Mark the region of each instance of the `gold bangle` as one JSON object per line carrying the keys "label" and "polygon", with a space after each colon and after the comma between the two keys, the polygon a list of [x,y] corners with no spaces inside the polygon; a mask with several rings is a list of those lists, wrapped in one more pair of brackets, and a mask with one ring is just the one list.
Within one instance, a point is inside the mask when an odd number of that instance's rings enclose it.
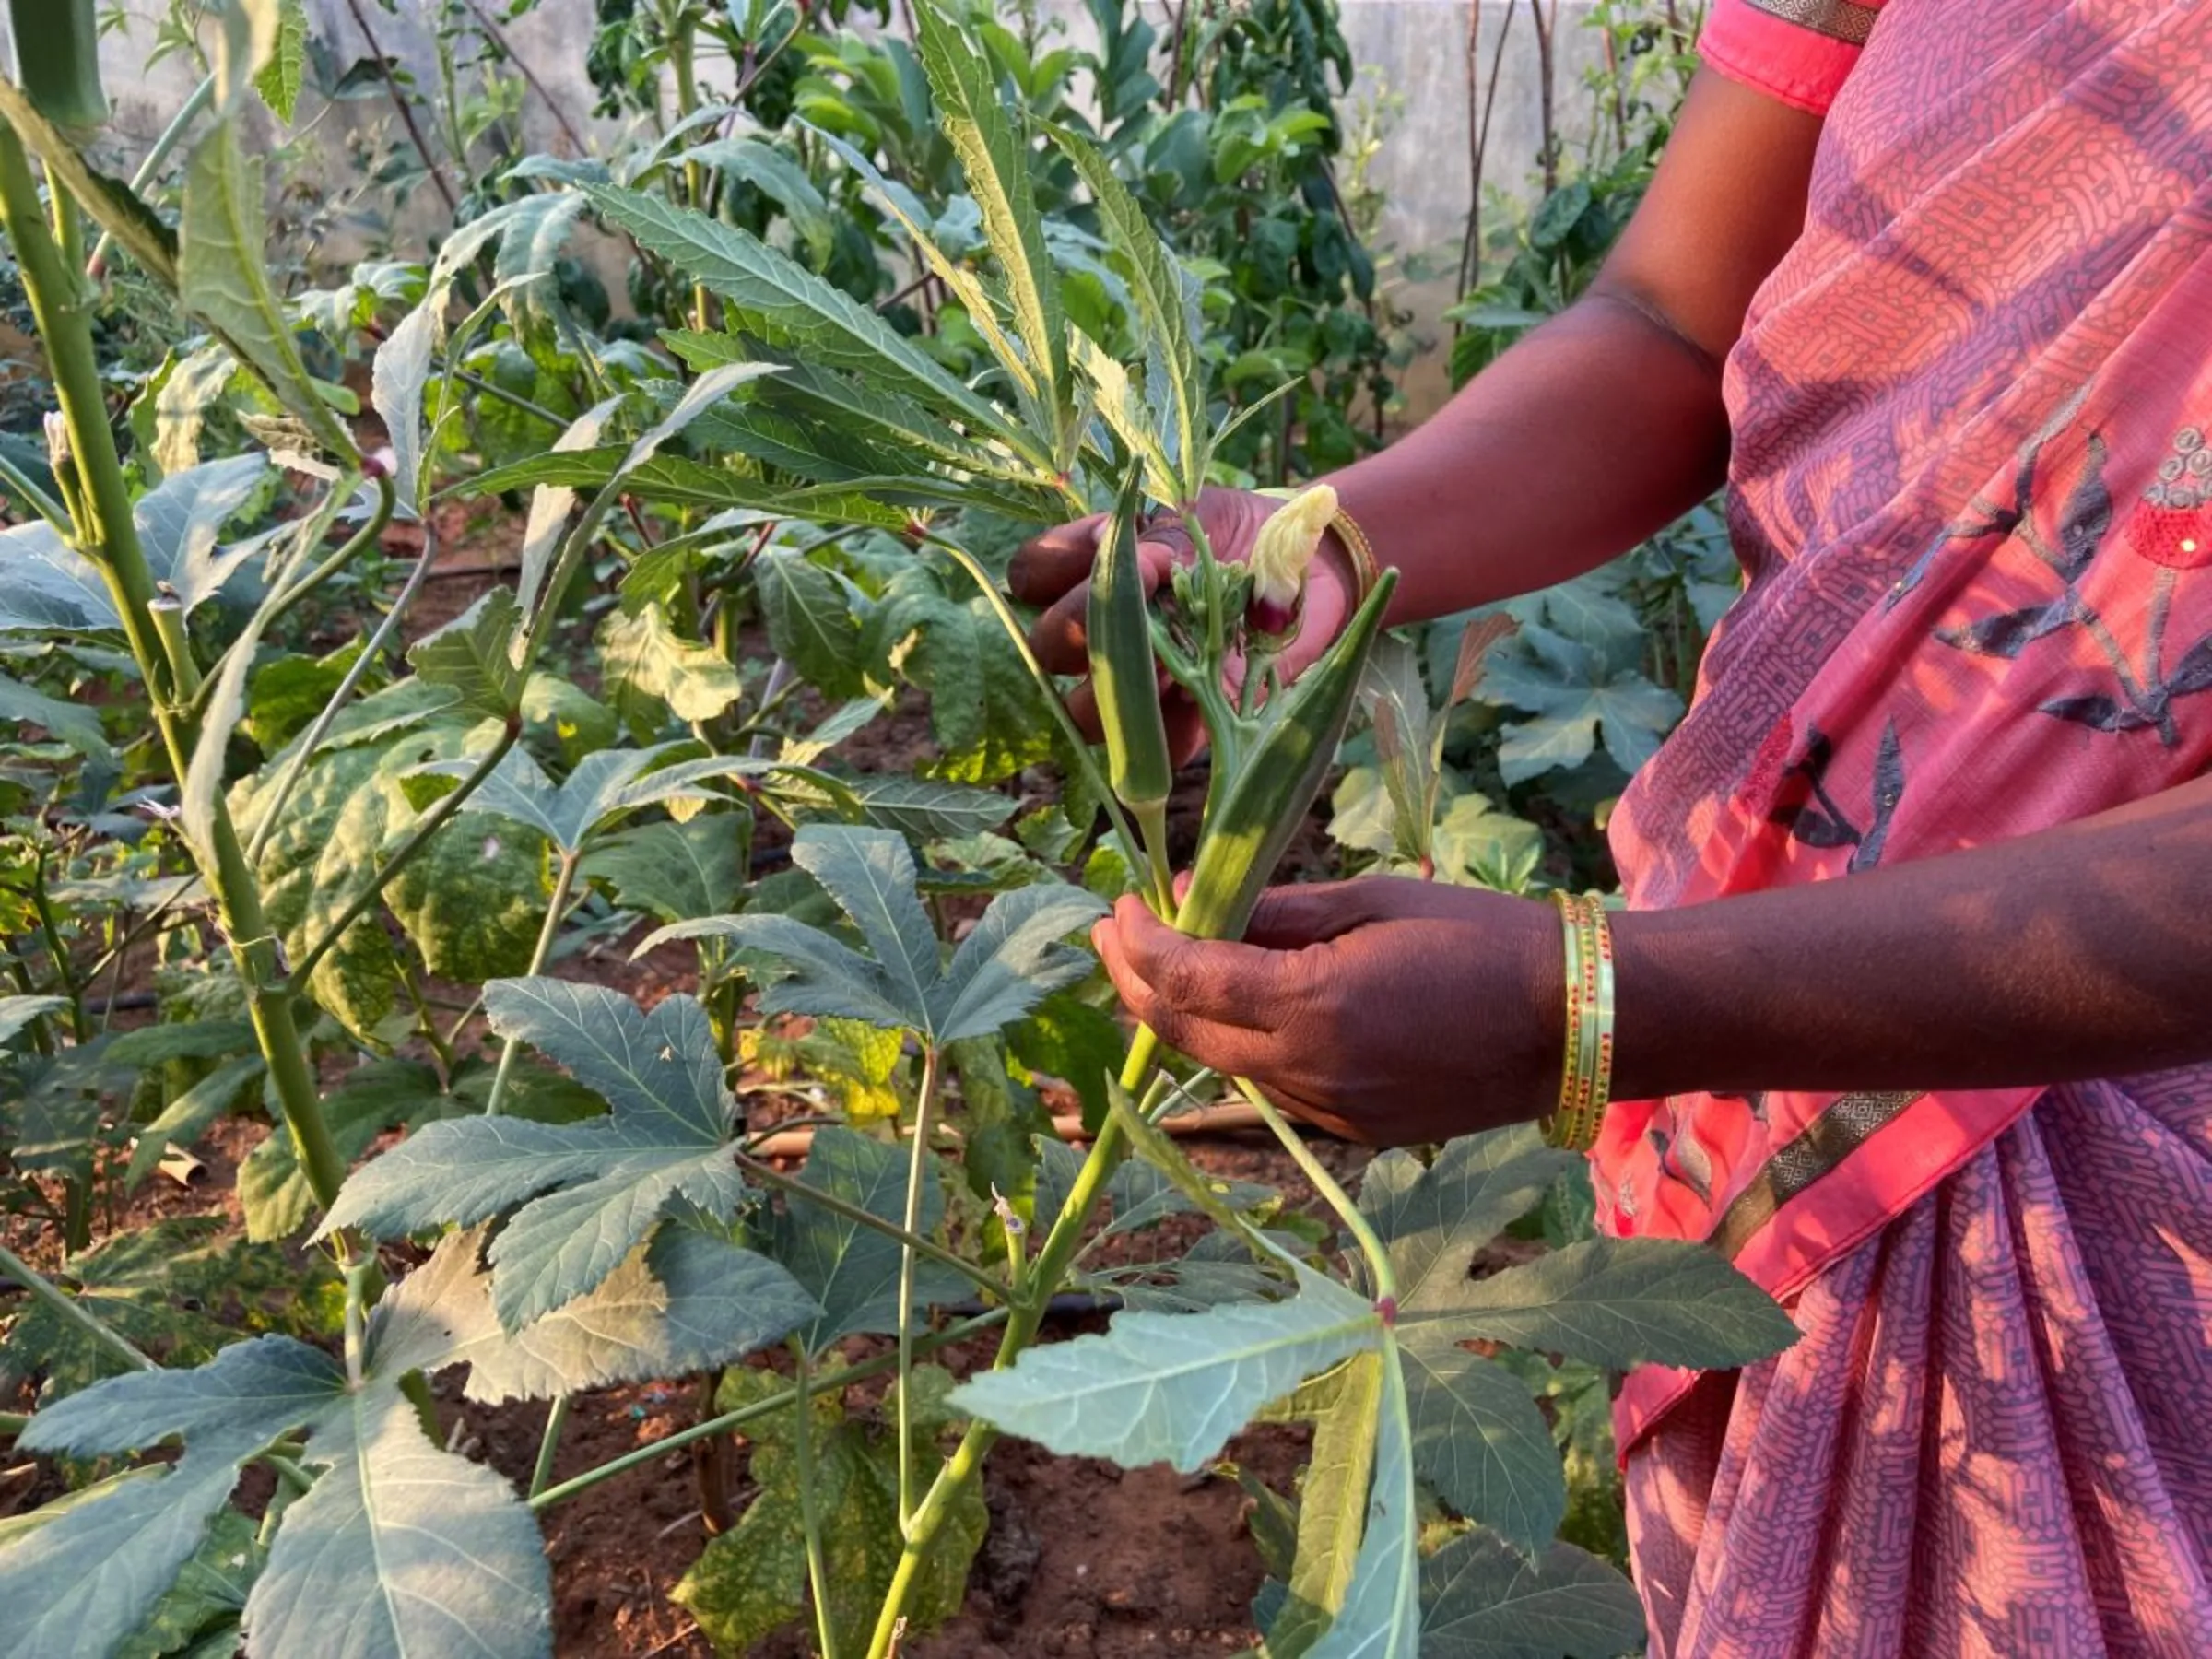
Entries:
{"label": "gold bangle", "polygon": [[1614,1054],[1615,996],[1613,945],[1603,902],[1595,895],[1575,896],[1561,892],[1552,896],[1562,921],[1566,1012],[1560,1090],[1558,1105],[1545,1125],[1547,1137],[1554,1146],[1586,1150],[1594,1141],[1609,1100]]}
{"label": "gold bangle", "polygon": [[1365,601],[1381,579],[1381,569],[1371,544],[1364,532],[1351,516],[1341,506],[1328,526],[1344,545],[1352,561],[1356,581],[1355,607]]}

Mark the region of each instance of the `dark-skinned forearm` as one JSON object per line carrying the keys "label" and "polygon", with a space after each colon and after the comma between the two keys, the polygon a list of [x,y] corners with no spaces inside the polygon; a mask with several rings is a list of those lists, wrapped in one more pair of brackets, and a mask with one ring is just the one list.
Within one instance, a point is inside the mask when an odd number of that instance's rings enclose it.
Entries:
{"label": "dark-skinned forearm", "polygon": [[2202,933],[2212,892],[2212,780],[2202,780],[2095,818],[1978,850],[1935,856],[1873,872],[1670,911],[1627,913],[1617,920],[1618,1014],[1615,1098],[1640,1099],[1688,1090],[1964,1088],[2025,1086],[2134,1074],[2212,1059],[2212,959]]}
{"label": "dark-skinned forearm", "polygon": [[1531,334],[1475,379],[1438,415],[1396,444],[1330,477],[1343,505],[1371,539],[1380,559],[1402,572],[1392,623],[1429,619],[1570,579],[1622,553],[1709,495],[1724,477],[1729,436],[1716,363],[1620,294],[1597,291]]}

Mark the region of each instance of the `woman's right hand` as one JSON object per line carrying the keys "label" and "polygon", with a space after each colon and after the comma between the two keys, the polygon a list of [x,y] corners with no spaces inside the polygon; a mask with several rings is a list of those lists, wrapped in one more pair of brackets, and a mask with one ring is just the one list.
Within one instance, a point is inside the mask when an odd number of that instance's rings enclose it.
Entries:
{"label": "woman's right hand", "polygon": [[[1107,515],[1099,513],[1047,531],[1019,547],[1009,567],[1008,584],[1018,601],[1043,608],[1030,636],[1041,665],[1054,674],[1083,675],[1088,666],[1086,630],[1089,577]],[[1291,678],[1318,658],[1348,620],[1356,606],[1357,578],[1349,553],[1332,533],[1325,535],[1309,572],[1299,633],[1277,660]],[[1262,525],[1283,504],[1279,500],[1250,491],[1208,487],[1199,497],[1195,513],[1218,559],[1240,563],[1250,558]],[[1138,553],[1147,592],[1155,592],[1174,567],[1194,562],[1194,552],[1189,533],[1179,515],[1163,512],[1139,529]],[[1204,746],[1206,736],[1195,705],[1182,688],[1170,686],[1162,696],[1171,747],[1178,765],[1191,759]],[[1095,702],[1087,681],[1069,695],[1069,708],[1079,726],[1095,740],[1100,735]]]}

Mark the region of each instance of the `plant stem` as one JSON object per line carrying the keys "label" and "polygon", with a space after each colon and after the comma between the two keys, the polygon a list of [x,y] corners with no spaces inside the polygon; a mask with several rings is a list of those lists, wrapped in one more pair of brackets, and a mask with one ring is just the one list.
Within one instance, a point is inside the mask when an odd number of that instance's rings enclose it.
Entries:
{"label": "plant stem", "polygon": [[957,1272],[987,1293],[1005,1302],[1012,1300],[1009,1288],[988,1272],[913,1230],[900,1227],[867,1210],[781,1171],[741,1152],[736,1161],[747,1177],[797,1200],[816,1205],[860,1227],[895,1240],[912,1253]]}
{"label": "plant stem", "polygon": [[[529,1508],[539,1512],[575,1496],[619,1475],[663,1457],[667,1453],[712,1435],[731,1432],[789,1406],[802,1396],[795,1387],[662,1438],[529,1498]],[[804,1392],[807,1397],[890,1371],[896,1368],[896,1355],[885,1354],[828,1374],[811,1376]],[[918,1339],[917,1347],[935,1351],[1007,1321],[1010,1311],[997,1308]]]}
{"label": "plant stem", "polygon": [[[688,8],[680,8],[669,41],[669,55],[675,81],[679,123],[695,113],[700,107],[695,62],[695,29]],[[684,187],[688,205],[696,211],[706,213],[705,169],[695,159],[687,159],[684,171]],[[693,326],[703,333],[711,329],[710,296],[703,281],[693,282]]]}
{"label": "plant stem", "polygon": [[[197,119],[210,106],[217,88],[214,75],[204,76],[159,135],[130,180],[130,190],[140,195],[152,184],[165,161]],[[84,267],[88,279],[98,280],[104,272],[105,261],[113,245],[112,236],[103,230]]]}
{"label": "plant stem", "polygon": [[1148,871],[1151,906],[1162,920],[1172,924],[1176,912],[1166,833],[1166,801],[1159,801],[1130,808],[1141,831]]}
{"label": "plant stem", "polygon": [[[790,1344],[795,1361],[795,1393],[799,1400],[794,1412],[794,1450],[801,1507],[801,1519],[817,1630],[824,1659],[837,1659],[836,1632],[830,1611],[828,1579],[813,1476],[813,1429],[809,1359],[804,1341],[794,1337]],[[900,1377],[901,1411],[903,1416],[904,1371]]]}
{"label": "plant stem", "polygon": [[935,1044],[924,1046],[903,1214],[897,1344],[898,1356],[896,1427],[900,1529],[903,1537],[912,1512],[912,1490],[911,1379],[913,1336],[913,1299],[921,1210],[927,1167],[930,1122],[940,1078],[941,1056]]}
{"label": "plant stem", "polygon": [[482,394],[505,404],[559,430],[565,429],[568,420],[528,398],[470,371],[455,368],[452,371],[455,378]]}
{"label": "plant stem", "polygon": [[438,800],[427,812],[412,832],[294,968],[288,982],[295,991],[307,986],[314,969],[343,936],[346,932],[379,901],[384,889],[488,777],[519,738],[520,719],[512,719],[500,738],[453,792]]}
{"label": "plant stem", "polygon": [[545,1491],[551,1477],[563,1431],[571,1410],[571,1396],[563,1394],[553,1401],[544,1430],[532,1477],[528,1495],[534,1501]]}
{"label": "plant stem", "polygon": [[[24,150],[14,130],[0,124],[0,224],[16,256],[66,428],[88,521],[78,526],[80,546],[91,550],[115,604],[129,648],[146,685],[174,779],[185,778],[198,735],[195,723],[178,708],[150,611],[155,594],[107,413],[90,329],[88,296],[77,271],[65,265],[44,221]],[[219,791],[197,860],[251,997],[250,1017],[312,1191],[324,1208],[333,1203],[347,1170],[328,1130],[287,991],[276,970],[274,943],[263,911],[261,895]],[[66,194],[56,196],[56,208],[76,212]]]}
{"label": "plant stem", "polygon": [[6,1248],[0,1246],[0,1274],[12,1279],[66,1322],[76,1326],[112,1354],[135,1370],[158,1370],[155,1360],[111,1328]]}
{"label": "plant stem", "polygon": [[13,1438],[19,1435],[29,1424],[32,1419],[29,1414],[0,1412],[0,1437]]}
{"label": "plant stem", "polygon": [[[526,974],[535,976],[542,973],[550,959],[561,922],[569,906],[581,859],[581,852],[571,851],[561,853],[555,886]],[[485,1109],[486,1116],[500,1116],[505,1094],[522,1044],[516,1039],[508,1039],[504,1043]]]}
{"label": "plant stem", "polygon": [[[1112,1174],[1125,1155],[1123,1132],[1111,1116],[1100,1131],[1038,1255],[1027,1300],[1012,1309],[992,1368],[1004,1370],[1033,1341],[1052,1297],[1079,1250],[1083,1231]],[[903,1621],[903,1608],[916,1575],[958,1493],[975,1477],[998,1431],[978,1418],[972,1420],[906,1528],[906,1542],[868,1650],[868,1659],[889,1659]],[[1142,1087],[1159,1049],[1157,1035],[1147,1027],[1140,1027],[1132,1041],[1121,1076],[1121,1087],[1134,1094]]]}
{"label": "plant stem", "polygon": [[1262,1090],[1247,1078],[1238,1077],[1233,1080],[1319,1194],[1356,1239],[1371,1273],[1375,1300],[1394,1301],[1398,1289],[1387,1250],[1360,1209],[1298,1132]]}

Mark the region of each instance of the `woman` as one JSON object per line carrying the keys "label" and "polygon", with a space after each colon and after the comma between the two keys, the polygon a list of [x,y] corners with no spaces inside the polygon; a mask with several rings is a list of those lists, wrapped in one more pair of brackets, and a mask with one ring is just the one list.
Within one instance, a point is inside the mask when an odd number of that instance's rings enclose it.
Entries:
{"label": "woman", "polygon": [[[1713,637],[1691,713],[1620,802],[1610,833],[1631,910],[1618,917],[1616,1097],[1593,1153],[1602,1224],[1615,1233],[1710,1240],[1794,1312],[1804,1339],[1741,1374],[1636,1373],[1618,1406],[1636,1563],[1657,1655],[2212,1654],[2212,0],[1714,0],[1700,72],[1648,198],[1588,297],[1506,355],[1418,433],[1329,480],[1401,582],[1393,620],[1435,617],[1566,579],[1618,553],[1726,480],[1747,590]],[[1377,878],[1272,893],[1242,946],[1185,941],[1126,900],[1098,940],[1130,1008],[1197,1061],[1253,1077],[1314,1122],[1376,1144],[1424,1142],[1548,1112],[1561,1085],[1562,943],[1549,906],[1483,892]],[[1077,672],[1090,535],[1076,525],[1026,547],[1014,571],[1053,667]],[[1354,565],[1331,544],[1309,591],[1308,654],[1343,618]],[[1216,547],[1243,549],[1267,504],[1226,491],[1198,505]],[[1153,576],[1189,545],[1172,523],[1147,535]]]}

